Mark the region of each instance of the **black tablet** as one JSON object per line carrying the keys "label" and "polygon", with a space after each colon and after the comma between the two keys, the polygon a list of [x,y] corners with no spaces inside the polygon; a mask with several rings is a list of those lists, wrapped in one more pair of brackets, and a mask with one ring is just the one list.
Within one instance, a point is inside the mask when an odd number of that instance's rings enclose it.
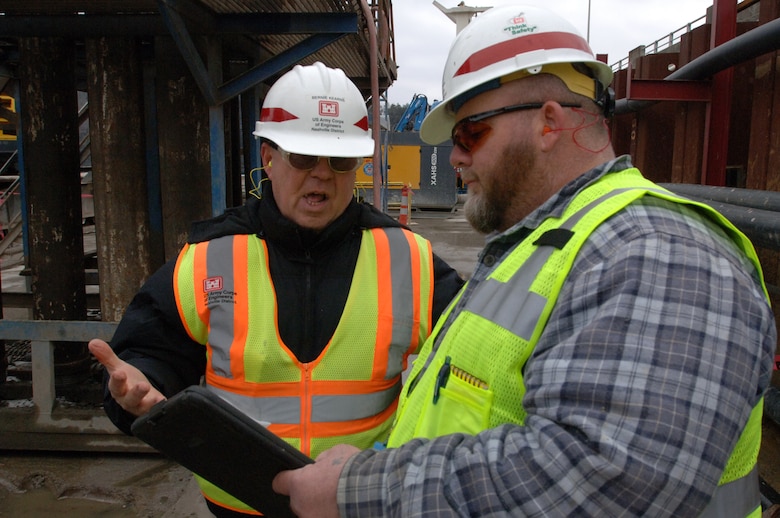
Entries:
{"label": "black tablet", "polygon": [[135,420],[132,426],[133,434],[168,457],[271,518],[294,516],[289,507],[289,498],[274,492],[271,485],[274,477],[280,471],[302,467],[313,460],[217,395],[204,387],[192,386],[153,407],[149,413]]}

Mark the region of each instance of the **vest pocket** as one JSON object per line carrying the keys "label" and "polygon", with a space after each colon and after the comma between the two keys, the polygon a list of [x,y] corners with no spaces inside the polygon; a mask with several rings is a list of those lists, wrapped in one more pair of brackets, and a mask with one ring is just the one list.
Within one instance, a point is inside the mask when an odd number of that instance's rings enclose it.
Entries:
{"label": "vest pocket", "polygon": [[475,435],[488,427],[494,392],[484,385],[462,377],[451,371],[445,386],[439,388],[437,402],[428,401],[428,410],[420,421],[416,436],[429,438],[458,432]]}

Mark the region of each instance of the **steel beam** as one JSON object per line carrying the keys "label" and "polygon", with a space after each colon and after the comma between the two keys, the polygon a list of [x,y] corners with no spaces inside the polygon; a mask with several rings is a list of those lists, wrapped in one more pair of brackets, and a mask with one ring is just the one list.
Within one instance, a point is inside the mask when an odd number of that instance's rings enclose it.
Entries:
{"label": "steel beam", "polygon": [[220,104],[258,85],[262,82],[297,63],[302,59],[310,55],[341,38],[346,34],[316,34],[276,55],[262,64],[255,67],[220,87],[215,95],[215,102]]}
{"label": "steel beam", "polygon": [[[225,125],[225,116],[223,106],[209,105],[209,141],[210,151],[209,156],[211,168],[211,192],[212,216],[218,216],[226,210],[227,190],[226,184],[227,176],[226,158],[225,153],[226,148]],[[222,57],[222,47],[220,41],[209,41],[207,53],[209,75],[212,81],[217,81],[223,76]]]}
{"label": "steel beam", "polygon": [[[705,144],[702,168],[702,184],[720,186],[725,186],[726,170],[728,159],[729,139],[734,69],[730,67],[715,74],[712,80],[712,102],[708,105],[705,129]],[[713,7],[713,18],[710,49],[714,49],[736,37],[736,21],[737,9],[735,0],[715,0]]]}
{"label": "steel beam", "polygon": [[[247,20],[236,16],[213,16],[196,7],[196,3],[186,0],[158,0],[159,9],[167,27],[205,98],[210,106],[217,106],[258,85],[266,79],[346,35],[358,32],[357,13],[332,13],[320,19],[320,13],[313,16],[287,15],[273,19],[262,14],[251,17],[255,25],[247,25]],[[239,34],[259,34],[312,33],[310,37],[282,52],[264,64],[220,86],[210,74],[200,55],[182,12],[187,12],[187,20],[198,28],[202,34],[222,31]],[[291,32],[285,32],[285,27],[291,28]],[[260,32],[265,27],[270,32]],[[272,22],[280,24],[272,28]]]}
{"label": "steel beam", "polygon": [[64,341],[81,342],[88,341],[94,338],[99,338],[109,342],[112,337],[118,324],[114,322],[90,321],[35,320],[14,320],[2,319],[0,323],[0,339],[11,340],[52,341]]}
{"label": "steel beam", "polygon": [[631,74],[626,75],[626,99],[640,101],[709,101],[711,97],[711,86],[709,81],[665,80],[632,78]]}
{"label": "steel beam", "polygon": [[[168,34],[169,30],[164,19],[158,13],[140,14],[129,13],[118,15],[109,14],[59,15],[8,15],[0,16],[0,33],[5,37],[28,37],[45,35],[54,37],[79,38],[147,36],[158,36]],[[231,13],[218,15],[198,26],[198,32],[205,35],[266,35],[327,33],[340,34],[356,32],[357,18],[356,13],[247,13],[235,14]],[[194,10],[188,4],[186,8],[188,19],[192,19]]]}
{"label": "steel beam", "polygon": [[215,33],[222,34],[256,34],[269,35],[292,34],[345,34],[357,32],[358,20],[356,13],[249,13],[234,14],[221,14],[216,20]]}

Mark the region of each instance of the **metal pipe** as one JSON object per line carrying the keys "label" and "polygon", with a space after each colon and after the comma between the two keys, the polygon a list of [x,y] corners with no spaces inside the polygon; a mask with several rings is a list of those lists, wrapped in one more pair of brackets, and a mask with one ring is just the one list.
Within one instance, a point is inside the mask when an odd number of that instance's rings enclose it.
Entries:
{"label": "metal pipe", "polygon": [[661,183],[661,186],[683,196],[695,197],[713,201],[771,211],[780,212],[780,192],[727,187],[711,186],[692,184],[683,184]]}
{"label": "metal pipe", "polygon": [[379,97],[378,62],[378,53],[377,30],[374,21],[374,17],[367,0],[362,0],[361,4],[367,23],[369,34],[370,60],[370,67],[372,106],[372,136],[374,137],[373,172],[372,176],[373,182],[373,205],[382,211],[381,183],[382,179],[380,173],[381,169],[380,144],[381,127]]}
{"label": "metal pipe", "polygon": [[[703,54],[664,78],[668,81],[677,80],[704,80],[725,69],[770,52],[780,49],[780,17],[765,24],[759,26]],[[627,99],[619,99],[615,105],[615,114],[620,114],[638,111],[658,101],[631,101]]]}
{"label": "metal pipe", "polygon": [[[774,250],[780,250],[780,218],[777,211],[738,205],[717,201],[701,196],[702,191],[690,188],[699,186],[688,185],[682,188],[675,184],[662,184],[671,191],[694,200],[704,203],[714,208],[729,220],[747,236],[754,245]],[[699,195],[691,194],[692,192]]]}

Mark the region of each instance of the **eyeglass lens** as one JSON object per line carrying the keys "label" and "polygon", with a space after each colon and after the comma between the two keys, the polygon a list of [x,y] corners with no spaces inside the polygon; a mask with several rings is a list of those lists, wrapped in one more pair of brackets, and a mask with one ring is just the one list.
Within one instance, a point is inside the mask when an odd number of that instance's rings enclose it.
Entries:
{"label": "eyeglass lens", "polygon": [[469,153],[476,149],[490,133],[491,127],[486,123],[475,121],[464,120],[459,123],[453,128],[452,137],[453,144],[459,147]]}
{"label": "eyeglass lens", "polygon": [[[319,161],[321,157],[318,156],[306,155],[295,153],[290,153],[284,152],[287,159],[291,166],[297,169],[307,171],[314,169]],[[357,168],[361,159],[357,157],[328,157],[329,166],[333,171],[341,173],[350,172]]]}

